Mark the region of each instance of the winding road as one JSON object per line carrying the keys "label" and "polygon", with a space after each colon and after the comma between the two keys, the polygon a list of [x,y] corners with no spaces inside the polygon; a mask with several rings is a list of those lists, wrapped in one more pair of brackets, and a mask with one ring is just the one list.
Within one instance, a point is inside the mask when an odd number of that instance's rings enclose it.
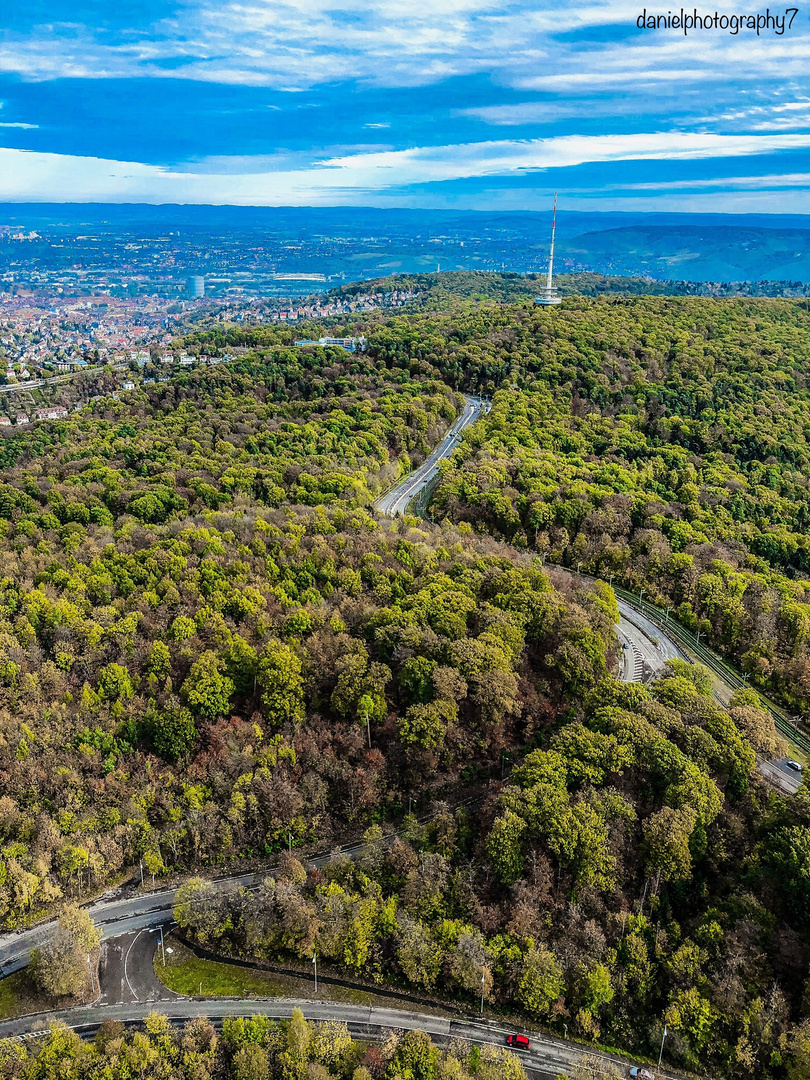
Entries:
{"label": "winding road", "polygon": [[439,470],[439,463],[450,455],[459,443],[463,429],[472,423],[484,412],[489,411],[489,404],[480,398],[464,395],[465,407],[441,441],[422,465],[411,473],[399,484],[376,500],[375,507],[379,513],[391,518],[405,513],[409,504],[438,478]]}
{"label": "winding road", "polygon": [[[138,1024],[154,1009],[177,1022],[202,1015],[217,1025],[226,1017],[262,1015],[277,1019],[287,1019],[295,1008],[300,1008],[308,1020],[345,1022],[354,1037],[376,1039],[392,1029],[408,1030],[418,1028],[429,1034],[438,1045],[446,1045],[453,1039],[464,1039],[476,1044],[503,1046],[507,1036],[516,1030],[493,1021],[464,1019],[394,1009],[299,999],[185,999],[172,996],[160,1000],[141,1003],[108,1005],[98,1004],[63,1011],[33,1015],[0,1023],[0,1038],[26,1039],[46,1034],[51,1023],[58,1020],[84,1035],[92,1035],[105,1020],[116,1020],[125,1024]],[[528,1074],[540,1080],[556,1077],[571,1070],[583,1053],[622,1065],[625,1061],[618,1056],[596,1053],[578,1045],[551,1038],[535,1031],[526,1031],[531,1040],[531,1050],[517,1052]],[[662,1080],[680,1080],[675,1076],[661,1073]]]}
{"label": "winding road", "polygon": [[[326,1002],[271,999],[187,999],[170,992],[156,977],[152,961],[162,933],[171,922],[176,888],[165,888],[147,894],[130,885],[111,892],[85,907],[102,933],[99,998],[91,1005],[0,1022],[0,1038],[26,1038],[46,1031],[50,1023],[58,1019],[85,1035],[93,1032],[107,1018],[136,1024],[154,1007],[175,1020],[204,1015],[216,1023],[226,1016],[260,1014],[278,1018],[289,1016],[294,1007],[301,1007],[308,1019],[339,1019],[347,1022],[353,1035],[374,1037],[387,1028],[423,1028],[440,1044],[460,1035],[476,1043],[503,1045],[506,1035],[514,1030],[490,1021],[459,1019],[392,1009]],[[627,600],[619,599],[618,639],[622,645],[619,676],[624,682],[649,681],[672,658],[690,659],[686,651]],[[479,398],[466,397],[465,409],[424,464],[376,502],[377,511],[391,517],[404,513],[410,503],[437,478],[440,461],[448,457],[458,444],[462,431],[490,407]],[[526,1032],[532,1040],[532,1050],[520,1054],[528,1073],[535,1077],[552,1077],[568,1071],[584,1050],[579,1046],[535,1032]],[[30,949],[44,943],[57,925],[53,919],[28,930],[0,934],[0,977],[27,966]],[[256,884],[272,870],[220,878],[223,887]],[[357,844],[343,850],[357,851]],[[328,855],[311,860],[319,863]]]}
{"label": "winding road", "polygon": [[620,662],[619,678],[625,682],[645,682],[657,675],[669,659],[689,659],[688,655],[648,619],[623,599],[618,599],[619,617],[617,636],[622,647]]}

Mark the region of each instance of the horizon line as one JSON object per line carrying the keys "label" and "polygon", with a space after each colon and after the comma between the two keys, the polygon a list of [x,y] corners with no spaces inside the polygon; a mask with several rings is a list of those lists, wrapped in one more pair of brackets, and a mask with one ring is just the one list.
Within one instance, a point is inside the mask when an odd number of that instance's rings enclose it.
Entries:
{"label": "horizon line", "polygon": [[[55,202],[43,200],[23,201],[0,200],[0,207],[22,207],[41,208],[45,207],[86,208],[92,207],[119,208],[133,207],[159,209],[167,208],[190,209],[223,209],[253,211],[323,211],[327,210],[392,212],[458,214],[501,216],[530,215],[547,216],[549,209],[486,209],[463,207],[435,207],[379,206],[372,204],[286,204],[122,201],[115,200],[105,201],[88,200]],[[601,215],[615,217],[637,216],[725,218],[771,217],[810,219],[810,213],[759,210],[753,211],[675,211],[655,209],[645,210],[599,210],[567,209],[563,208],[563,214],[575,216]]]}

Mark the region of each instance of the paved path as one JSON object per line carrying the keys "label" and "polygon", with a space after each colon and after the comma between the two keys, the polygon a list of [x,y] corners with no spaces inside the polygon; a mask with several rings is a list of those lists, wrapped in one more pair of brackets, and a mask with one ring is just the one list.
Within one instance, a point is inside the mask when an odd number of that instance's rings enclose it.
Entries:
{"label": "paved path", "polygon": [[391,517],[404,514],[411,501],[424,491],[438,476],[440,462],[449,456],[459,443],[462,430],[476,420],[483,411],[488,411],[488,405],[480,399],[465,395],[465,408],[448,431],[444,438],[420,467],[406,477],[401,483],[378,499],[374,504],[379,513]]}

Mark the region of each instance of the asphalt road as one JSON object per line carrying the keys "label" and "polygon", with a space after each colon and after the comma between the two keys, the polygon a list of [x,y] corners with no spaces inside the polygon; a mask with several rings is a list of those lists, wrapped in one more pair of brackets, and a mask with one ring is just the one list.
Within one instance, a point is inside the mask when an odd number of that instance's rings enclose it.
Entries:
{"label": "asphalt road", "polygon": [[619,598],[618,603],[620,617],[617,632],[620,643],[629,647],[622,649],[622,660],[619,678],[625,682],[647,681],[659,673],[668,659],[688,659],[681,649],[657,627],[623,600]]}
{"label": "asphalt road", "polygon": [[[152,893],[121,897],[115,900],[103,900],[87,905],[86,909],[102,933],[103,940],[166,924],[172,920],[172,910],[176,889],[169,889]],[[0,936],[0,975],[7,975],[28,965],[30,949],[39,946],[51,936],[56,926],[55,920],[51,920],[30,930],[6,932]],[[231,880],[241,883],[253,883],[256,875],[250,874],[237,877]]]}
{"label": "asphalt road", "polygon": [[458,444],[464,428],[476,420],[487,407],[481,399],[465,396],[465,406],[461,415],[453,424],[442,441],[420,467],[406,477],[401,483],[378,499],[375,503],[376,510],[385,516],[394,517],[398,514],[404,514],[410,502],[435,480],[438,474],[440,461],[448,457]]}
{"label": "asphalt road", "polygon": [[759,767],[764,776],[777,788],[785,794],[796,794],[802,782],[802,773],[794,770],[787,765],[788,758],[780,758],[769,761],[759,760]]}
{"label": "asphalt road", "polygon": [[[384,1008],[294,999],[214,999],[173,999],[159,1002],[105,1005],[100,1004],[58,1012],[30,1016],[0,1023],[0,1038],[26,1038],[38,1033],[45,1033],[53,1021],[60,1020],[72,1028],[91,1034],[106,1018],[128,1023],[141,1021],[153,1008],[172,1019],[204,1016],[215,1022],[229,1016],[263,1015],[278,1019],[289,1018],[294,1008],[301,1008],[308,1020],[344,1020],[355,1037],[375,1037],[390,1029],[421,1029],[429,1034],[440,1046],[457,1037],[478,1044],[504,1045],[507,1036],[516,1029],[493,1022],[463,1020]],[[552,1078],[569,1071],[583,1053],[582,1048],[529,1031],[532,1045],[530,1051],[517,1051],[529,1075],[539,1078]],[[610,1056],[609,1060],[620,1063],[622,1059]]]}
{"label": "asphalt road", "polygon": [[155,975],[154,964],[156,952],[160,963],[160,936],[164,928],[133,930],[102,942],[99,970],[100,994],[97,1004],[103,1006],[155,1002],[159,1000],[178,1000],[179,996],[168,990]]}

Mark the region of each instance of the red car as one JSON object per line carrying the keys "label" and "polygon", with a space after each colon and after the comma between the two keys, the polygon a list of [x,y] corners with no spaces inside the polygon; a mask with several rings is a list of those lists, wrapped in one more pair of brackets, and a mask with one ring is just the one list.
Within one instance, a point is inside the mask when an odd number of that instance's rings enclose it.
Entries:
{"label": "red car", "polygon": [[508,1036],[506,1041],[508,1046],[516,1047],[527,1050],[530,1049],[530,1042],[529,1038],[521,1034],[512,1034]]}

